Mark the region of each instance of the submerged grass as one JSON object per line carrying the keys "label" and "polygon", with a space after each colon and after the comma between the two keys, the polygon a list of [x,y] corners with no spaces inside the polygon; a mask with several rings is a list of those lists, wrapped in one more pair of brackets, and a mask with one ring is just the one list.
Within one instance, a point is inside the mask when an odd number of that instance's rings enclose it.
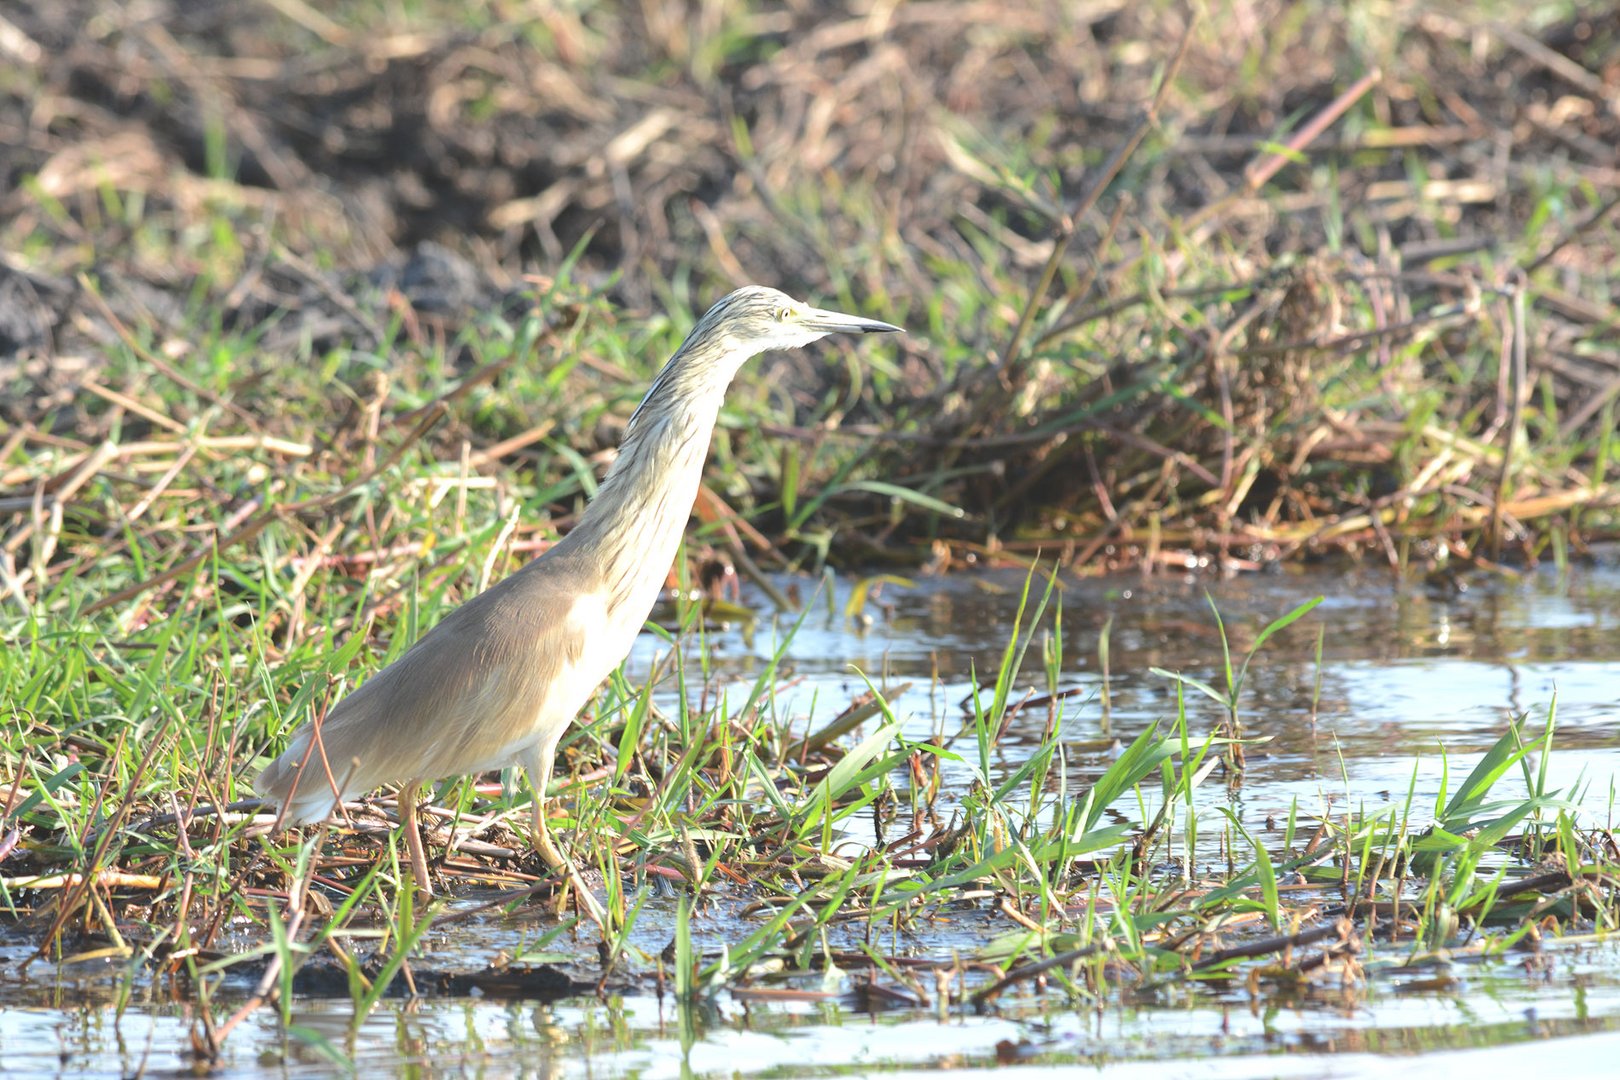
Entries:
{"label": "submerged grass", "polygon": [[[673,613],[667,651],[642,683],[615,676],[565,743],[563,787],[575,857],[604,891],[610,924],[595,949],[588,925],[566,916],[537,941],[486,970],[456,970],[423,945],[452,924],[546,903],[555,895],[522,840],[528,792],[465,780],[444,784],[430,813],[435,869],[453,898],[415,908],[386,795],[348,807],[351,826],[269,837],[270,815],[232,799],[263,735],[281,723],[258,695],[289,696],[316,674],[245,651],[240,693],[210,680],[210,724],[174,724],[169,672],[207,667],[217,634],[160,622],[132,633],[120,654],[141,660],[87,678],[65,658],[84,654],[78,637],[48,635],[5,657],[2,684],[30,717],[51,716],[66,692],[88,716],[142,708],[149,721],[121,740],[32,721],[7,730],[5,913],[40,946],[43,963],[119,962],[119,996],[156,982],[194,1002],[198,1054],[211,1059],[254,1009],[279,1007],[288,1036],[337,1061],[355,1052],[293,1022],[292,1003],[309,992],[350,998],[355,1030],[386,994],[468,991],[541,996],[644,984],[666,987],[685,1011],[724,991],[746,1000],[830,999],[868,1006],[986,1010],[1007,994],[1054,993],[1077,1002],[1107,1001],[1124,990],[1242,978],[1282,988],[1328,979],[1354,993],[1376,969],[1437,956],[1488,956],[1535,941],[1610,931],[1620,917],[1620,864],[1602,828],[1581,819],[1579,794],[1547,788],[1556,714],[1515,720],[1455,788],[1443,780],[1432,809],[1414,802],[1311,814],[1295,805],[1283,827],[1258,831],[1198,792],[1218,770],[1240,783],[1229,725],[1196,732],[1184,707],[1137,734],[1080,784],[1063,735],[1066,696],[1036,697],[1025,664],[1038,637],[1043,659],[1061,653],[1062,597],[1055,578],[1028,578],[998,668],[965,703],[959,728],[925,735],[894,711],[878,683],[866,683],[875,710],[848,739],[805,740],[778,711],[779,669],[797,624],[788,624],[756,680],[737,688],[708,677],[701,603]],[[1225,691],[1204,691],[1235,711],[1260,644],[1316,607],[1311,601],[1269,623]],[[1001,744],[1019,714],[1049,710],[1037,740],[1006,765]],[[972,924],[976,950],[931,946],[938,926]],[[415,602],[422,626],[444,611],[449,597],[423,593]],[[970,776],[966,788],[940,780],[946,765]],[[1179,701],[1192,680],[1161,671]],[[1033,685],[1061,683],[1048,661]],[[664,930],[642,925],[651,906]]]}

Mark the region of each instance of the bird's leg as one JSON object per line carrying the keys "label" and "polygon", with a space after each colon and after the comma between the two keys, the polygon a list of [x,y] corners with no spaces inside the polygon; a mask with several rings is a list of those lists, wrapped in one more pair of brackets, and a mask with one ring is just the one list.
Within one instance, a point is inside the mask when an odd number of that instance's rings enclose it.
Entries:
{"label": "bird's leg", "polygon": [[548,788],[554,762],[556,739],[547,739],[528,752],[524,761],[524,767],[534,791],[531,839],[535,850],[550,868],[561,875],[577,892],[588,915],[600,927],[605,926],[605,913],[582,879],[576,867],[556,846],[551,836],[545,810],[545,793]]}
{"label": "bird's leg", "polygon": [[572,873],[575,868],[556,846],[549,829],[543,797],[537,787],[536,796],[532,805],[532,819],[531,838],[534,847],[545,863],[554,871]]}
{"label": "bird's leg", "polygon": [[550,835],[545,808],[545,797],[554,765],[555,743],[548,738],[527,753],[524,763],[525,771],[534,790],[531,837],[534,848],[549,867],[555,871],[573,874],[574,867],[556,847]]}
{"label": "bird's leg", "polygon": [[433,892],[422,838],[417,819],[416,800],[422,782],[413,780],[401,785],[397,798],[399,820],[406,839],[413,874],[417,889],[426,896],[432,896]]}

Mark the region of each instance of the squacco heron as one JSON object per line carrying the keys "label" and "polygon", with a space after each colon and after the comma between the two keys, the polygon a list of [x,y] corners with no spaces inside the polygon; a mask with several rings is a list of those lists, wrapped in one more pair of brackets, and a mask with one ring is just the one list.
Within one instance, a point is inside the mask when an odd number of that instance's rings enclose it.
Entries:
{"label": "squacco heron", "polygon": [[454,610],[397,659],[330,708],[318,728],[309,722],[297,729],[285,751],[258,775],[254,788],[281,807],[283,824],[311,824],[327,818],[340,802],[397,781],[399,815],[417,888],[432,892],[415,803],[422,783],[522,764],[534,789],[532,842],[545,863],[572,882],[592,915],[600,917],[595,902],[550,836],[543,804],[560,738],[597,687],[624,658],[649,615],[672,565],[693,505],[722,397],[742,364],[763,351],[800,347],[833,333],[893,332],[899,326],[807,306],[774,289],[751,285],[728,294],[705,314],[657,376],[630,420],[616,458],[575,528],[541,556]]}

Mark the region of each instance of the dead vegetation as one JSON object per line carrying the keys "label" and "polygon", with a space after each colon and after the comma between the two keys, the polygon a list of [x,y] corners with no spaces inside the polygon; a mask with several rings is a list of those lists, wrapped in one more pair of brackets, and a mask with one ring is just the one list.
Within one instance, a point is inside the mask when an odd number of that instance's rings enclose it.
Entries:
{"label": "dead vegetation", "polygon": [[[843,559],[917,558],[893,541],[937,538],[936,563],[1057,545],[1077,565],[1220,559],[1233,566],[1327,550],[1525,559],[1615,530],[1616,492],[1608,476],[1620,376],[1614,296],[1620,18],[1596,8],[1541,25],[1472,22],[1404,3],[1369,12],[1244,3],[1199,26],[1172,5],[911,4],[868,11],[817,5],[691,20],[677,7],[508,10],[503,4],[397,27],[327,17],[301,4],[103,4],[88,0],[14,13],[0,39],[11,62],[0,86],[0,140],[7,148],[0,248],[0,349],[8,551],[54,503],[104,490],[86,464],[111,437],[112,464],[192,423],[166,399],[201,385],[199,332],[255,359],[211,388],[214,436],[312,442],[311,422],[267,383],[275,369],[352,349],[403,364],[443,351],[465,373],[487,312],[515,320],[535,307],[526,272],[550,279],[577,248],[581,277],[633,312],[702,303],[730,284],[763,279],[801,293],[851,298],[907,322],[913,332],[892,364],[866,376],[778,358],[767,369],[783,390],[758,431],[738,437],[745,473],[724,485],[768,535],[791,541],[806,524],[782,506],[843,476],[881,478],[927,499],[850,490],[820,503],[815,525],[841,527]],[[461,411],[434,436],[434,454],[452,460],[464,440],[495,471],[533,452],[504,440],[555,421],[499,427]],[[815,469],[788,479],[770,460],[785,437]],[[104,358],[117,349],[140,358],[113,377]],[[201,448],[177,436],[162,469]]]}

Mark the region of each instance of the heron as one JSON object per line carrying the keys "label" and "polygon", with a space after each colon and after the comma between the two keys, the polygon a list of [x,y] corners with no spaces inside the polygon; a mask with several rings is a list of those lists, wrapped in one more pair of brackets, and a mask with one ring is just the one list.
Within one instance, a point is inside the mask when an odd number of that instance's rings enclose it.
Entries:
{"label": "heron", "polygon": [[601,922],[600,907],[550,835],[544,803],[560,738],[605,678],[622,662],[649,616],[675,559],[692,509],[722,399],[742,364],[764,351],[803,347],[827,335],[899,332],[897,325],[806,305],[771,287],[747,286],[730,293],[709,308],[658,374],[628,422],[617,456],[575,527],[534,561],[458,606],[396,659],[294,733],[284,751],[259,773],[252,786],[279,808],[278,821],[292,827],[328,819],[341,802],[397,782],[399,817],[417,890],[433,894],[415,803],[423,783],[521,765],[533,789],[531,841],[543,862],[576,889],[590,916]]}

